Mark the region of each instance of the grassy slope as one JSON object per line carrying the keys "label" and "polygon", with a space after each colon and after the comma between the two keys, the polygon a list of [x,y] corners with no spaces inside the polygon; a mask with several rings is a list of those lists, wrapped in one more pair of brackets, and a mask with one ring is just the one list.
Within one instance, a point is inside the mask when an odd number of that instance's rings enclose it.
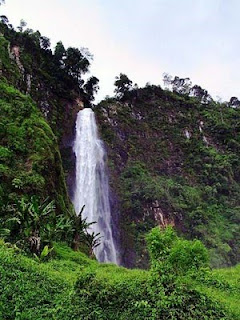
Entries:
{"label": "grassy slope", "polygon": [[232,313],[238,319],[240,315],[240,306],[239,302],[240,288],[240,265],[236,265],[238,266],[232,268],[218,269],[214,270],[213,273],[214,278],[219,279],[219,281],[217,281],[211,285],[206,285],[202,286],[198,285],[199,289],[207,293],[208,295],[216,297],[216,299],[228,309],[230,313]]}
{"label": "grassy slope", "polygon": [[144,271],[131,271],[111,265],[100,265],[95,261],[88,259],[84,254],[75,252],[65,246],[55,245],[56,256],[55,259],[45,263],[41,263],[17,253],[12,249],[7,249],[2,243],[0,246],[0,294],[1,298],[0,307],[0,319],[27,319],[31,320],[48,319],[75,319],[76,305],[73,304],[73,294],[74,286],[79,276],[88,269],[95,270],[97,275],[103,279],[109,279],[112,281],[118,281],[121,277],[121,281],[131,281],[132,278],[144,277]]}
{"label": "grassy slope", "polygon": [[[56,258],[44,263],[40,263],[16,252],[2,243],[0,247],[0,293],[1,297],[0,308],[0,318],[4,320],[11,319],[37,320],[42,319],[138,319],[160,319],[157,315],[150,317],[144,315],[148,309],[146,291],[149,272],[140,270],[129,270],[112,265],[99,264],[95,261],[89,259],[81,253],[74,252],[63,245],[55,244]],[[217,301],[218,307],[225,306],[228,311],[224,317],[204,316],[204,306],[197,319],[239,319],[240,311],[237,302],[239,298],[239,267],[229,269],[217,270],[213,272],[213,278],[221,279],[219,287],[215,283],[202,285],[198,282],[194,283],[195,288],[205,296],[209,296],[213,301]],[[169,317],[174,311],[174,306],[179,302],[169,305],[168,317],[162,319],[186,319],[183,317]],[[224,288],[222,283],[231,289]]]}

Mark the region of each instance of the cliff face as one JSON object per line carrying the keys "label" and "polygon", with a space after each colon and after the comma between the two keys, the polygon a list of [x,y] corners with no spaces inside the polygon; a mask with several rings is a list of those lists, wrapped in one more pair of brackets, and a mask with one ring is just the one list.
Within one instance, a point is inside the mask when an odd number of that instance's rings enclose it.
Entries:
{"label": "cliff face", "polygon": [[0,141],[1,139],[0,155],[1,165],[0,163],[1,186],[0,192],[1,216],[3,215],[7,205],[16,203],[21,197],[35,195],[43,199],[49,197],[56,200],[57,212],[66,215],[71,206],[68,198],[61,158],[56,138],[51,129],[30,97],[24,95],[14,88],[3,82],[0,82],[0,105],[1,115],[0,120],[1,124]]}
{"label": "cliff face", "polygon": [[[3,166],[13,166],[11,172],[3,172],[4,188],[10,196],[9,201],[14,202],[18,198],[25,194],[29,195],[36,194],[42,198],[49,196],[57,201],[58,212],[66,214],[71,208],[65,180],[66,178],[71,195],[71,189],[74,184],[74,171],[75,159],[71,149],[75,133],[75,121],[77,113],[83,106],[82,98],[84,94],[79,87],[78,81],[61,69],[61,62],[53,54],[51,50],[40,47],[41,39],[39,31],[35,33],[31,30],[23,33],[14,31],[4,23],[0,23],[0,83],[2,92],[1,99],[1,119],[4,124],[10,121],[16,130],[16,141],[21,138],[22,150],[20,154],[10,142],[12,134],[6,130],[1,138],[1,145],[6,149],[2,158]],[[16,158],[14,162],[5,156],[7,148],[11,154],[11,159]],[[29,139],[29,133],[24,131],[29,121],[28,130],[34,132]],[[19,186],[13,186],[13,179],[19,182]],[[21,113],[21,107],[23,103],[25,112]],[[3,200],[3,204],[8,202],[8,196]],[[13,117],[8,116],[11,110]],[[46,142],[43,141],[46,134]],[[41,161],[41,165],[35,164]]]}
{"label": "cliff face", "polygon": [[106,144],[109,160],[110,180],[115,199],[115,211],[119,212],[123,263],[128,267],[141,266],[147,266],[148,258],[146,254],[144,236],[154,225],[164,226],[170,224],[175,225],[179,231],[189,238],[201,238],[210,249],[212,264],[218,266],[234,264],[239,260],[238,224],[239,220],[240,170],[239,152],[240,148],[240,110],[228,107],[223,104],[214,103],[213,101],[203,104],[196,98],[165,91],[155,86],[149,86],[145,88],[134,90],[128,94],[128,97],[120,100],[108,99],[100,103],[96,108],[96,112],[102,137]]}

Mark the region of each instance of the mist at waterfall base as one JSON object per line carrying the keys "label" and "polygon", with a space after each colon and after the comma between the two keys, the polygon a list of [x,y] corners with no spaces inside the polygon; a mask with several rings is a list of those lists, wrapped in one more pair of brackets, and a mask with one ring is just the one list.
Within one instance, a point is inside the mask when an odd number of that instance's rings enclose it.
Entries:
{"label": "mist at waterfall base", "polygon": [[84,209],[82,213],[82,219],[86,218],[88,222],[96,222],[89,227],[89,232],[100,233],[100,245],[94,249],[94,253],[99,262],[110,262],[118,264],[117,252],[113,237],[111,213],[110,206],[108,177],[106,169],[106,154],[102,142],[99,138],[94,112],[90,108],[86,108],[78,112],[76,123],[76,136],[73,148],[73,150],[76,156],[76,183],[73,200],[76,213],[79,214],[83,206],[85,205]]}

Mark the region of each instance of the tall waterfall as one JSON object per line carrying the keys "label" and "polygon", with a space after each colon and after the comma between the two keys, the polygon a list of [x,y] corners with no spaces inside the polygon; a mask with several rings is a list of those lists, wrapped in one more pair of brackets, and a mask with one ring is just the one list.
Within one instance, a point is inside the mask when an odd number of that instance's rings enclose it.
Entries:
{"label": "tall waterfall", "polygon": [[91,226],[91,232],[100,233],[101,239],[101,244],[93,250],[99,262],[110,262],[117,263],[117,253],[113,238],[111,223],[111,215],[109,199],[109,192],[108,177],[106,171],[106,167],[105,163],[106,157],[102,141],[99,139],[97,129],[94,112],[89,107],[80,111],[77,116],[76,127],[76,137],[74,145],[74,150],[76,157],[76,184],[73,201],[74,206],[77,214],[81,211],[81,208],[85,205],[82,215],[83,218],[87,218],[87,222],[97,222]]}

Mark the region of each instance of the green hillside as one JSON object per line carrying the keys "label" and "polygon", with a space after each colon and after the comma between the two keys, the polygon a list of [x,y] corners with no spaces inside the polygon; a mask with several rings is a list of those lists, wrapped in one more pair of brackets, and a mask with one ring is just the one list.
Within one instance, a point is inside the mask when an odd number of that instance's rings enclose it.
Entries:
{"label": "green hillside", "polygon": [[[66,246],[54,243],[55,254],[53,258],[45,262],[41,262],[25,256],[15,248],[10,247],[2,242],[0,246],[0,257],[1,261],[0,272],[0,292],[1,296],[0,311],[1,319],[22,319],[26,320],[53,319],[107,319],[134,319],[212,319],[233,320],[239,318],[239,266],[234,268],[211,271],[205,266],[204,257],[205,248],[195,242],[186,242],[175,237],[170,228],[163,233],[156,229],[149,238],[149,246],[152,258],[152,267],[150,271],[136,270],[130,270],[112,265],[100,264],[88,258],[82,253],[73,251]],[[195,263],[190,266],[188,260],[195,252]],[[182,257],[177,262],[175,253],[179,254],[180,246],[182,251]],[[174,267],[176,262],[179,266],[177,271]]]}
{"label": "green hillside", "polygon": [[218,267],[232,265],[239,261],[239,252],[240,174],[240,109],[231,107],[226,103],[218,103],[209,98],[208,102],[201,102],[201,97],[162,89],[160,86],[148,85],[144,88],[136,89],[132,88],[126,89],[121,97],[109,98],[103,101],[95,108],[102,137],[106,143],[109,161],[110,175],[110,183],[118,203],[116,211],[119,211],[121,235],[123,246],[124,264],[130,266],[140,266],[147,265],[147,256],[144,250],[144,234],[154,226],[158,224],[164,226],[170,223],[175,226],[185,237],[201,239],[211,251],[211,261],[213,266]]}

